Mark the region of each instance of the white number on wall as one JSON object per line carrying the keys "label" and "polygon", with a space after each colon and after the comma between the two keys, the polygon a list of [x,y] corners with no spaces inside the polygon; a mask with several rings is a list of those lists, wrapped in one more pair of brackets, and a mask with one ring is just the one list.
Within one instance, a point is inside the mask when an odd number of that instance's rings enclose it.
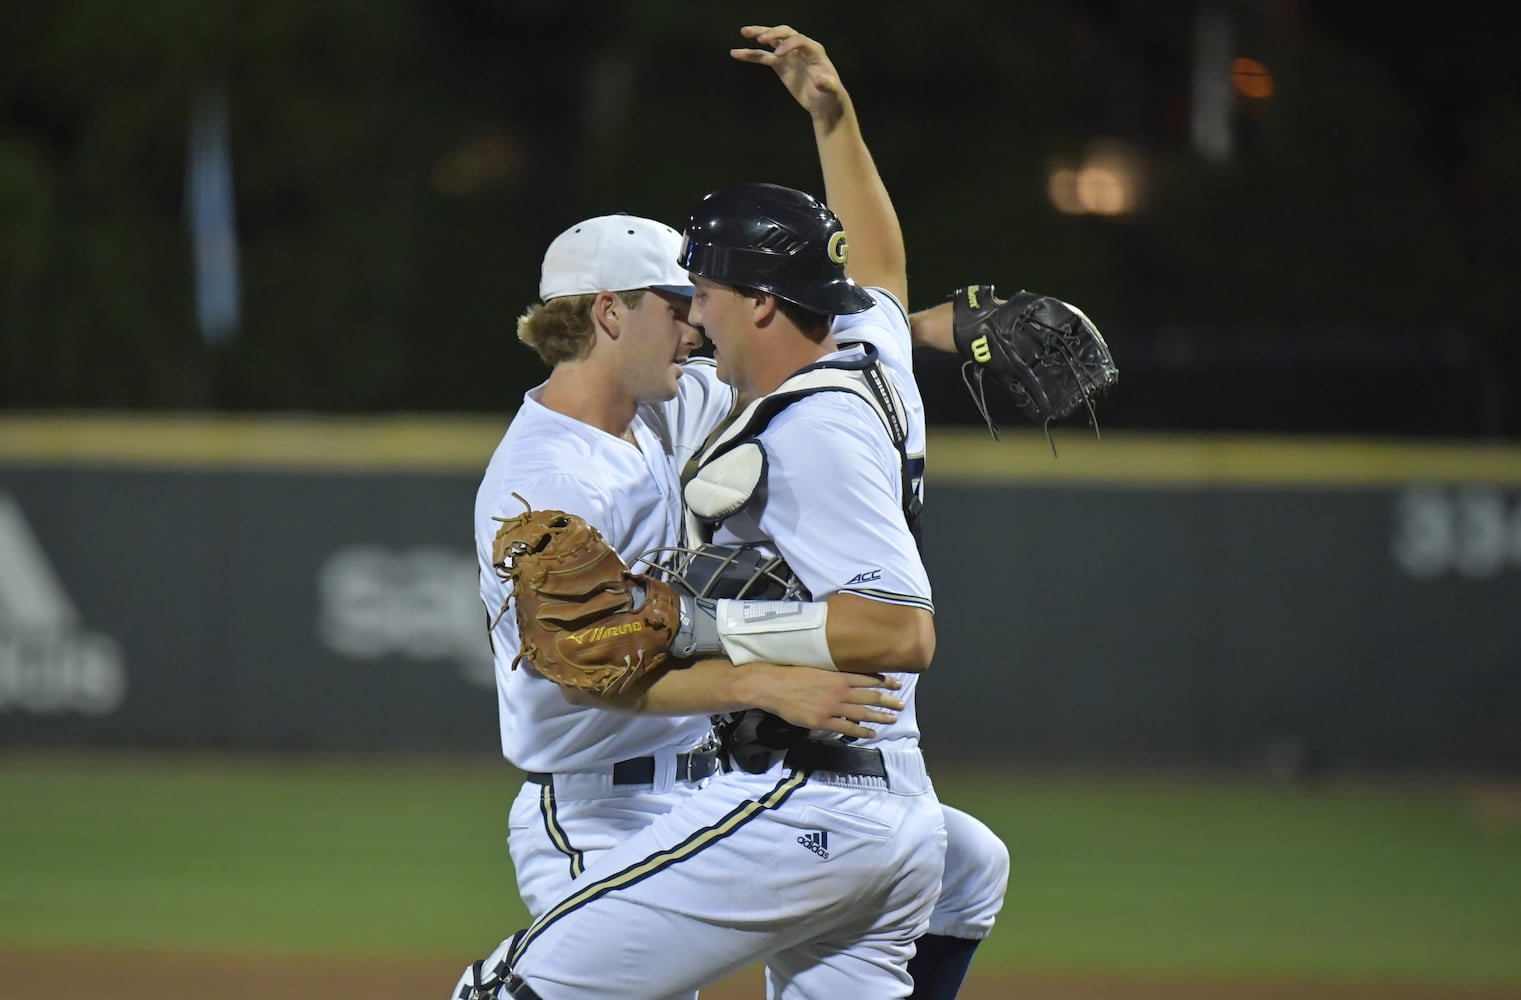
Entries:
{"label": "white number on wall", "polygon": [[1422,579],[1452,574],[1473,578],[1488,578],[1509,570],[1521,569],[1521,499],[1508,498],[1504,492],[1492,486],[1453,487],[1413,487],[1401,493],[1396,502],[1392,551],[1396,564],[1408,575]]}

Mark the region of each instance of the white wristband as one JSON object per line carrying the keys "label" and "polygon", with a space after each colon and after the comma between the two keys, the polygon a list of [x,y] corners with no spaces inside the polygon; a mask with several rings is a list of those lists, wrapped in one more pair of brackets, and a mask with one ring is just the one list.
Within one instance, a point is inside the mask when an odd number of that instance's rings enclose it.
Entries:
{"label": "white wristband", "polygon": [[784,665],[805,666],[832,670],[837,669],[830,654],[826,634],[827,604],[819,602],[720,600],[718,604],[717,615],[718,634],[727,655],[736,664],[763,661]]}

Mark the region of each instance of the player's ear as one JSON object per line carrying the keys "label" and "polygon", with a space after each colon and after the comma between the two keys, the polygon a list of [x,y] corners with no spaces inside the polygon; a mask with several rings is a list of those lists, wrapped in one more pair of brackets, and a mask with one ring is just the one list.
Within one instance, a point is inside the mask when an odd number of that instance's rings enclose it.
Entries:
{"label": "player's ear", "polygon": [[778,300],[776,296],[768,292],[757,290],[749,290],[744,293],[753,300],[753,314],[755,325],[760,326],[766,325],[774,319],[778,312]]}
{"label": "player's ear", "polygon": [[595,295],[591,305],[591,319],[595,329],[605,334],[611,339],[617,339],[621,331],[621,321],[624,314],[624,305],[621,299],[615,292],[601,291]]}

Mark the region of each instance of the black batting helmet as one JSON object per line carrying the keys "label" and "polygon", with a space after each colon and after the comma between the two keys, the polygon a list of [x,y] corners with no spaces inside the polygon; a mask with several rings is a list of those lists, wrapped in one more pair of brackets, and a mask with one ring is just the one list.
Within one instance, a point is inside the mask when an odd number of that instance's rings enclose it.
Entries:
{"label": "black batting helmet", "polygon": [[684,235],[678,263],[690,272],[720,283],[758,289],[823,315],[838,315],[862,312],[874,306],[874,299],[845,274],[846,238],[841,222],[826,205],[804,192],[772,184],[746,183],[725,187],[706,196],[693,211]]}

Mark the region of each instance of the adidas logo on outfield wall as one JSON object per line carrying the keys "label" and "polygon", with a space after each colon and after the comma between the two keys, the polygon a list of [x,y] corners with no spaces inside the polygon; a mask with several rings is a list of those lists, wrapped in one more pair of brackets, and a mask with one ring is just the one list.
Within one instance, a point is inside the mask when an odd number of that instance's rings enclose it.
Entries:
{"label": "adidas logo on outfield wall", "polygon": [[812,851],[826,861],[829,857],[827,832],[813,832],[801,835],[797,838],[797,842]]}
{"label": "adidas logo on outfield wall", "polygon": [[0,491],[0,718],[12,710],[35,716],[75,712],[90,716],[107,716],[117,711],[127,696],[128,678],[122,647],[113,636],[88,628],[65,586],[63,575],[57,570],[14,496]]}

